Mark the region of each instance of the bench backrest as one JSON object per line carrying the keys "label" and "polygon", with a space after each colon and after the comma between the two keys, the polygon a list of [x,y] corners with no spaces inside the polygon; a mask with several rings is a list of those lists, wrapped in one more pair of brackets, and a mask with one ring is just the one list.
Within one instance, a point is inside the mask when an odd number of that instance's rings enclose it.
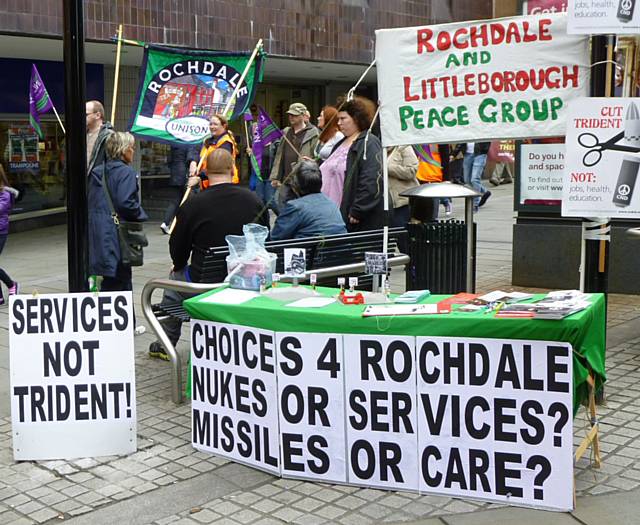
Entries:
{"label": "bench backrest", "polygon": [[[364,261],[365,252],[382,252],[383,230],[373,230],[373,231],[350,233],[329,236],[266,242],[265,246],[268,251],[277,255],[276,272],[284,273],[284,248],[297,248],[304,249],[306,254],[307,269],[319,269]],[[193,247],[191,262],[191,278],[197,282],[222,282],[227,274],[226,258],[229,253],[228,246],[207,248]],[[403,228],[389,228],[388,254],[401,253],[406,253],[407,231]],[[367,288],[371,286],[372,278],[361,273],[344,276],[359,276],[359,288]],[[319,285],[336,286],[336,277],[332,277],[317,281]]]}

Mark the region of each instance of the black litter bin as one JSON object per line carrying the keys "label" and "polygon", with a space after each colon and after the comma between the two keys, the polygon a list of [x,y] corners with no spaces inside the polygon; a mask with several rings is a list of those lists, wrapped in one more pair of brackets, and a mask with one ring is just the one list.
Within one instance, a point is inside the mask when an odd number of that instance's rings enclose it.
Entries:
{"label": "black litter bin", "polygon": [[[406,284],[407,290],[428,289],[434,294],[453,294],[466,291],[467,281],[467,225],[462,221],[452,220],[421,223],[411,223],[407,225],[409,254],[411,261]],[[473,282],[475,282],[475,246],[474,244],[473,264]]]}
{"label": "black litter bin", "polygon": [[[435,294],[453,294],[461,292],[475,292],[476,245],[476,226],[473,220],[473,199],[480,195],[472,189],[461,185],[447,183],[434,183],[417,186],[400,194],[409,198],[413,220],[407,226],[409,237],[408,255],[411,259],[406,285],[408,290],[428,289]],[[465,220],[436,220],[438,203],[440,198],[458,199],[463,198],[465,202]]]}

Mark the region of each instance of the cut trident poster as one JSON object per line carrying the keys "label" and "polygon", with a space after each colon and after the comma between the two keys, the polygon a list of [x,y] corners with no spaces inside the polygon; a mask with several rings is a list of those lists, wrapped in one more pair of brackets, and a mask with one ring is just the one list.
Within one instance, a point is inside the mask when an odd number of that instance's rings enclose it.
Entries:
{"label": "cut trident poster", "polygon": [[585,217],[640,218],[640,194],[635,189],[640,167],[640,107],[638,99],[628,98],[583,98],[575,101],[570,105],[566,136],[566,159],[564,175],[562,209],[562,216]]}
{"label": "cut trident poster", "polygon": [[250,59],[250,53],[237,53],[215,52],[148,46],[145,50],[137,96],[128,127],[132,133],[143,139],[183,145],[200,144],[209,133],[209,120],[211,116],[223,112],[228,102],[232,102],[226,115],[229,120],[233,120],[243,114],[252,102],[257,85],[262,78],[264,56],[258,53],[239,89],[234,100],[229,101]]}
{"label": "cut trident poster", "polygon": [[384,146],[429,143],[468,142],[479,140],[529,138],[555,136],[564,134],[568,101],[588,94],[589,76],[588,37],[566,35],[566,14],[545,14],[492,20],[381,30],[376,31],[376,57],[379,93],[382,140]]}

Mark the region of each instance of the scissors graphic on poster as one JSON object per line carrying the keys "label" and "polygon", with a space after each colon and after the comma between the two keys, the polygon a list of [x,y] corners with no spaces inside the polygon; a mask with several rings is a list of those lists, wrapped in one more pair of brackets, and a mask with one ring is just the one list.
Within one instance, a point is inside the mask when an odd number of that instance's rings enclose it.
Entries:
{"label": "scissors graphic on poster", "polygon": [[578,136],[578,142],[582,147],[590,149],[583,157],[583,165],[587,167],[592,167],[599,163],[602,158],[602,152],[607,150],[618,151],[633,153],[640,153],[640,147],[627,146],[616,144],[624,138],[625,132],[622,131],[604,142],[600,142],[600,140],[595,134],[588,132],[583,133]]}

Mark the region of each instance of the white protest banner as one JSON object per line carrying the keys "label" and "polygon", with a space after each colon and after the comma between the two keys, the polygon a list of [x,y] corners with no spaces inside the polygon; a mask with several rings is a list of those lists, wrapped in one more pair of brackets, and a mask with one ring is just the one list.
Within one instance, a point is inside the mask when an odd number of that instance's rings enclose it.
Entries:
{"label": "white protest banner", "polygon": [[68,459],[132,453],[136,451],[136,407],[132,296],[130,291],[109,293],[55,294],[11,296],[9,304],[11,403],[14,460]]}
{"label": "white protest banner", "polygon": [[569,0],[569,6],[568,10],[569,18],[567,30],[569,34],[640,34],[640,8],[636,5],[638,0]]}
{"label": "white protest banner", "polygon": [[582,98],[570,104],[566,135],[566,159],[563,188],[562,215],[573,217],[605,217],[635,219],[640,217],[640,192],[635,191],[640,163],[640,111],[637,99],[627,98]]}
{"label": "white protest banner", "polygon": [[478,498],[518,505],[535,506],[566,511],[573,509],[572,400],[572,347],[566,343],[512,340],[429,337],[417,337],[420,491]]}
{"label": "white protest banner", "polygon": [[280,333],[275,335],[277,343],[279,416],[282,463],[282,474],[291,477],[299,477],[321,481],[347,483],[345,455],[346,448],[344,420],[344,386],[342,336],[330,334],[298,333]]}
{"label": "white protest banner", "polygon": [[382,140],[384,146],[429,143],[463,142],[480,140],[556,136],[564,133],[568,100],[587,95],[589,76],[588,37],[566,36],[566,14],[545,14],[492,20],[384,30],[376,30],[376,56]]}
{"label": "white protest banner", "polygon": [[415,337],[367,335],[344,335],[345,383],[345,395],[347,422],[347,451],[349,462],[348,478],[349,483],[389,489],[400,489],[417,490],[418,486],[417,454],[415,344]]}
{"label": "white protest banner", "polygon": [[520,178],[518,182],[520,186],[520,204],[529,205],[553,205],[557,206],[561,205],[565,159],[565,144],[522,144],[520,148]]}
{"label": "white protest banner", "polygon": [[196,449],[210,452],[275,473],[280,473],[279,450],[275,336],[273,332],[241,326],[202,321],[193,319],[191,323],[192,420],[192,444]]}

